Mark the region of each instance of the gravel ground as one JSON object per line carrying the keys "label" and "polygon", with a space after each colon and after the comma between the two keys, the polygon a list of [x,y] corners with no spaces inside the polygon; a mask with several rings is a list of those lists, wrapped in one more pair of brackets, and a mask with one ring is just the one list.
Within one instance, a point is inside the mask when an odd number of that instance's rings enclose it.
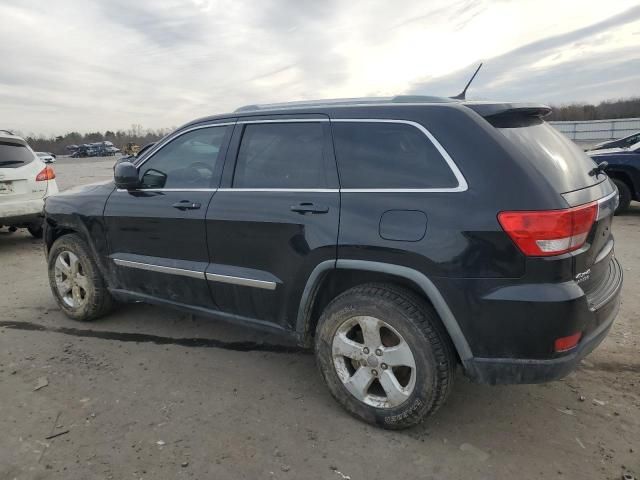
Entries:
{"label": "gravel ground", "polygon": [[[640,319],[638,239],[640,235],[640,208],[636,205],[628,215],[615,218],[617,253],[625,272],[623,307],[607,340],[566,379],[548,384],[492,387],[472,384],[459,374],[449,402],[429,422],[406,432],[387,432],[364,424],[350,417],[332,400],[315,369],[313,356],[268,337],[221,322],[145,305],[122,306],[110,316],[89,325],[70,321],[60,312],[50,293],[41,244],[22,231],[12,234],[0,230],[0,313],[0,479],[127,479],[226,478],[307,479],[510,479],[514,478],[619,479],[626,471],[640,478]],[[114,158],[77,160],[61,158],[55,165],[61,189],[111,177]]]}

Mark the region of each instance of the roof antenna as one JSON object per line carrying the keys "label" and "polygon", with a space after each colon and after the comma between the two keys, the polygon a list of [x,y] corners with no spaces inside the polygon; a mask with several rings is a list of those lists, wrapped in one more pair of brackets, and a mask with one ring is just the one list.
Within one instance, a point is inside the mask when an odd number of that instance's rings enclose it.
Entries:
{"label": "roof antenna", "polygon": [[470,79],[461,93],[455,96],[451,97],[450,98],[458,100],[465,100],[466,98],[466,92],[469,87],[473,81],[483,64],[482,62],[481,62]]}

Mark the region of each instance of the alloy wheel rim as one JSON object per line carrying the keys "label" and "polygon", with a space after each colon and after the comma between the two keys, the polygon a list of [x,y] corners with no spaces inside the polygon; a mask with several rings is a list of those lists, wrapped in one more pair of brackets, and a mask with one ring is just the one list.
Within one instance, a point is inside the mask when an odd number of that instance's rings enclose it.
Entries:
{"label": "alloy wheel rim", "polygon": [[383,320],[370,316],[355,316],[347,320],[337,329],[332,342],[332,355],[334,367],[339,378],[347,390],[360,401],[372,407],[387,409],[397,407],[409,399],[415,387],[416,377],[416,362],[410,347],[399,332]]}
{"label": "alloy wheel rim", "polygon": [[84,305],[87,300],[87,296],[88,280],[85,274],[84,269],[77,255],[69,251],[62,251],[58,255],[55,261],[54,268],[56,288],[63,302],[68,306],[72,308],[78,308]]}

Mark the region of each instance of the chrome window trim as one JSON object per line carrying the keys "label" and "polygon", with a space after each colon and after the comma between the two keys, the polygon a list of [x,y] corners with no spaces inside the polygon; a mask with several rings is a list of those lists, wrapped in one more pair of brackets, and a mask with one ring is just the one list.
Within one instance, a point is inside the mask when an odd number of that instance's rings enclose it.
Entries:
{"label": "chrome window trim", "polygon": [[115,264],[120,266],[139,269],[143,270],[184,276],[204,280],[205,278],[204,272],[197,271],[178,268],[145,263],[127,260],[117,259],[113,259]]}
{"label": "chrome window trim", "polygon": [[319,189],[289,188],[220,188],[219,191],[228,192],[232,191],[245,192],[295,192],[328,193],[342,192],[347,193],[456,193],[468,190],[468,183],[452,158],[431,132],[422,125],[414,121],[398,119],[360,118],[336,119],[297,119],[293,119],[253,120],[238,120],[237,124],[268,123],[324,122],[363,123],[395,123],[411,125],[423,133],[434,146],[444,159],[459,184],[455,187],[409,188],[359,188]]}
{"label": "chrome window trim", "polygon": [[382,193],[386,192],[395,193],[422,193],[426,192],[435,193],[450,193],[463,192],[468,190],[468,185],[457,165],[448,153],[428,129],[419,123],[411,120],[393,119],[383,119],[351,118],[349,119],[331,119],[331,122],[348,123],[394,123],[411,125],[423,133],[435,147],[444,159],[458,182],[458,186],[454,187],[411,188],[380,188],[364,189],[342,188],[341,191],[347,193],[370,193],[377,192]]}
{"label": "chrome window trim", "polygon": [[275,282],[247,278],[206,272],[204,277],[209,281],[232,284],[235,285],[251,287],[269,290],[275,290],[277,285]]}
{"label": "chrome window trim", "polygon": [[[468,190],[468,183],[455,162],[444,148],[427,128],[415,121],[398,119],[362,118],[332,119],[326,118],[308,118],[301,119],[291,118],[285,119],[241,120],[230,122],[199,125],[182,131],[166,140],[154,148],[150,153],[136,168],[139,168],[163,148],[166,144],[184,134],[198,129],[239,124],[281,123],[318,122],[363,123],[395,123],[411,125],[421,131],[429,140],[442,156],[457,180],[458,186],[454,187],[412,188],[344,188],[336,189],[278,188],[248,188],[190,189],[135,189],[135,191],[143,191],[160,192],[164,191],[185,192],[193,191],[210,192],[220,191],[225,192],[235,191],[242,192],[291,192],[332,193],[340,192],[349,193],[456,193]],[[118,192],[127,192],[127,189],[117,189]]]}
{"label": "chrome window trim", "polygon": [[222,126],[228,126],[235,125],[236,121],[231,122],[217,123],[210,123],[208,124],[195,126],[178,132],[169,137],[165,138],[163,142],[153,147],[147,157],[142,160],[139,164],[135,164],[136,168],[138,169],[151,158],[166,145],[177,138],[187,133],[197,130],[207,128]]}

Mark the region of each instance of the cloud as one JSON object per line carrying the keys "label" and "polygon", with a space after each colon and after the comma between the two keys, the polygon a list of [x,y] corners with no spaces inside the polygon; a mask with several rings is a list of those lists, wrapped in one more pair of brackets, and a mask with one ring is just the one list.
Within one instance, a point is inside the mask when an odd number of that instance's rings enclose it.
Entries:
{"label": "cloud", "polygon": [[[639,94],[640,76],[640,50],[634,46],[597,51],[597,47],[612,39],[611,32],[630,24],[638,25],[640,21],[640,5],[588,26],[532,42],[495,57],[486,59],[482,69],[469,91],[468,98],[498,98],[508,100],[530,99],[566,103],[573,101],[615,98]],[[409,91],[413,94],[451,95],[459,92],[472,74],[474,65],[470,65],[449,75],[414,82]],[[549,59],[549,65],[537,66],[538,61]],[[570,59],[562,58],[569,51]]]}
{"label": "cloud", "polygon": [[76,0],[4,0],[0,5],[0,53],[4,62],[0,74],[0,127],[52,135],[72,130],[102,130],[128,127],[133,123],[155,128],[179,125],[193,118],[233,110],[240,105],[309,99],[416,93],[453,95],[465,84],[476,58],[488,59],[470,91],[471,96],[549,101],[592,100],[637,94],[639,11],[635,0],[621,0],[613,5],[594,0],[522,0],[517,2],[482,0],[443,0],[390,2],[386,0],[266,0],[259,2],[228,0],[100,0],[85,3]]}

